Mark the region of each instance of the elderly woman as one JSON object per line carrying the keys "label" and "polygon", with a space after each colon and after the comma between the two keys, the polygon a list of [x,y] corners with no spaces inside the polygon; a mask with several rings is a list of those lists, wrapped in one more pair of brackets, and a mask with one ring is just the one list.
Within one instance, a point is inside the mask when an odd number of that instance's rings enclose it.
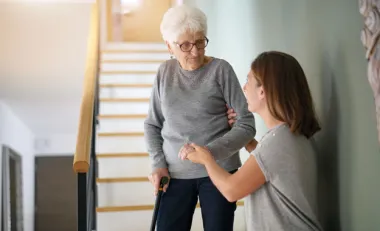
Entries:
{"label": "elderly woman", "polygon": [[[153,87],[148,115],[145,124],[145,134],[148,151],[152,161],[152,173],[149,177],[157,192],[160,179],[164,176],[170,176],[169,186],[164,188],[164,193],[161,202],[157,223],[157,231],[189,231],[191,227],[193,214],[199,199],[205,231],[232,231],[236,206],[236,202],[230,202],[224,198],[211,181],[204,166],[181,160],[180,156],[184,149],[182,147],[190,141],[207,147],[211,152],[217,154],[213,156],[221,168],[231,173],[237,170],[241,165],[239,150],[245,146],[255,136],[254,117],[248,110],[247,104],[241,87],[234,71],[230,64],[224,60],[213,57],[205,56],[205,49],[209,41],[207,37],[207,22],[205,14],[197,8],[182,5],[170,9],[165,13],[161,25],[161,32],[169,51],[175,58],[167,61],[160,66]],[[238,115],[232,129],[229,125],[226,113],[226,105],[235,110]]]}

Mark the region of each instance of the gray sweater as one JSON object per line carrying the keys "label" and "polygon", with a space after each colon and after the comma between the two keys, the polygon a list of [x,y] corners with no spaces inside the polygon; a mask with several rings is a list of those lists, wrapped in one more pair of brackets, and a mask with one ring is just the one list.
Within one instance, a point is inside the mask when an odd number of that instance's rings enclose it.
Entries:
{"label": "gray sweater", "polygon": [[[148,115],[144,125],[147,149],[152,162],[152,168],[168,168],[171,177],[179,179],[190,179],[206,177],[207,173],[204,166],[180,159],[178,155],[181,148],[186,142],[191,142],[208,147],[220,166],[229,171],[239,168],[241,164],[239,152],[256,134],[254,117],[248,110],[246,100],[232,66],[225,60],[214,58],[209,63],[197,70],[189,71],[182,69],[177,60],[173,59],[167,61],[160,66],[152,90]],[[228,123],[226,104],[234,109],[238,115],[237,120],[232,129]]]}

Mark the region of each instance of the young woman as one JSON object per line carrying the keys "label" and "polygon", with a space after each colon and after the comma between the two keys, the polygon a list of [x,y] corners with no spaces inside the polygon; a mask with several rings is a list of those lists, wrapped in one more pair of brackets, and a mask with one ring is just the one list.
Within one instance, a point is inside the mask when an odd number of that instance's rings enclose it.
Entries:
{"label": "young woman", "polygon": [[307,81],[303,70],[295,58],[285,53],[273,51],[260,54],[252,63],[247,82],[244,87],[244,92],[247,99],[249,112],[254,112],[261,116],[269,130],[262,138],[252,152],[249,158],[237,172],[231,174],[219,166],[208,149],[192,143],[186,147],[186,151],[182,153],[181,158],[190,160],[191,162],[204,165],[211,180],[228,201],[236,201],[245,197],[245,206],[247,227],[248,231],[258,230],[262,231],[267,230],[322,230],[316,215],[317,203],[316,187],[317,181],[316,157],[309,139],[320,129],[314,110],[312,99]]}

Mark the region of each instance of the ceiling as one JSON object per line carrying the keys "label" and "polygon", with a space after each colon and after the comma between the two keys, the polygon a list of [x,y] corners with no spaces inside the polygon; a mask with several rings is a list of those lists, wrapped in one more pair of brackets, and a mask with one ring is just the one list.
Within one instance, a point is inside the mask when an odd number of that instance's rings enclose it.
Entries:
{"label": "ceiling", "polygon": [[73,133],[77,130],[86,56],[87,40],[89,29],[91,4],[87,3],[46,3],[38,2],[32,3],[18,2],[16,3],[0,3],[0,99],[10,106],[15,114],[37,135],[42,134]]}

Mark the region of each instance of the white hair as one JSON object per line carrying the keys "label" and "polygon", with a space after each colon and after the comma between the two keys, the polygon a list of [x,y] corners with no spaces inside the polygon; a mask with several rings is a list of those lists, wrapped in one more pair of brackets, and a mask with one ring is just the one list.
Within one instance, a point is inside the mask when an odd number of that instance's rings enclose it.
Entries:
{"label": "white hair", "polygon": [[164,40],[169,42],[173,42],[182,34],[188,31],[192,33],[202,32],[206,37],[207,33],[207,17],[200,9],[182,4],[169,9],[164,15],[160,27],[161,33]]}

